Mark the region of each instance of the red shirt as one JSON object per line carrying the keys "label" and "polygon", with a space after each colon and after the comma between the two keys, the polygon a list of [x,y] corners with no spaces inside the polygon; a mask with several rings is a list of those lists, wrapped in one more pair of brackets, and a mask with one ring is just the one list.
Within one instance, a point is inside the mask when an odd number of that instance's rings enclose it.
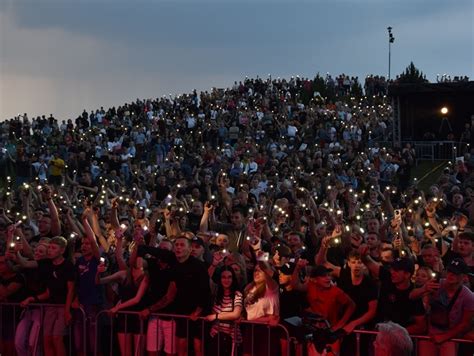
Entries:
{"label": "red shirt", "polygon": [[351,301],[350,297],[339,288],[335,286],[332,286],[328,289],[320,289],[316,288],[315,284],[309,281],[306,295],[311,311],[320,315],[326,319],[332,325],[336,324],[342,316],[346,305]]}

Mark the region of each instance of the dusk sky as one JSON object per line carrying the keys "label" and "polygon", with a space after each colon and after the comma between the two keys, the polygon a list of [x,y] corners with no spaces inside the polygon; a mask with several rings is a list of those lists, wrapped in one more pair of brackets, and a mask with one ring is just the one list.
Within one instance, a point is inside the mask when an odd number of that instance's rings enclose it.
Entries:
{"label": "dusk sky", "polygon": [[195,89],[208,90],[212,87],[228,87],[247,76],[290,77],[294,75],[313,77],[317,72],[356,75],[362,80],[368,73],[388,75],[388,41],[387,26],[392,26],[395,42],[392,47],[392,77],[401,73],[411,61],[426,74],[430,81],[435,81],[437,73],[474,77],[474,0],[441,1],[437,0],[285,1],[256,0],[252,1],[187,1],[66,0],[0,0],[0,121],[25,112],[30,116],[54,114],[58,119],[75,118],[84,110],[115,106],[140,98],[154,98],[162,95],[186,93]]}

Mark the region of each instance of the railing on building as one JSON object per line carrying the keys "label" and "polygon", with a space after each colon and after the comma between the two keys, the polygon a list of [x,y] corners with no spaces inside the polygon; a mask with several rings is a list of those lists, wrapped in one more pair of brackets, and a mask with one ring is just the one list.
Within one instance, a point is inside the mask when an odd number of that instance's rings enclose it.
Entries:
{"label": "railing on building", "polygon": [[[401,141],[400,148],[404,148],[406,144],[410,144],[415,150],[417,160],[432,160],[430,161],[442,160],[455,162],[456,157],[464,155],[465,150],[469,148],[469,144],[452,141],[408,141]],[[395,147],[393,141],[385,141],[371,140],[369,143],[369,147],[373,147],[376,145],[381,148],[391,148]]]}

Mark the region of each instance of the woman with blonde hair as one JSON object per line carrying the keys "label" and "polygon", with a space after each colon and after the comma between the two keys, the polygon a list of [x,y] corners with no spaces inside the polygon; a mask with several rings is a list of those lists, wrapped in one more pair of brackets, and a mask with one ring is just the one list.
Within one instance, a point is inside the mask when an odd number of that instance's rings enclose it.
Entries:
{"label": "woman with blonde hair", "polygon": [[[253,281],[248,284],[244,291],[244,305],[247,317],[247,320],[272,325],[277,325],[279,321],[279,297],[278,284],[273,278],[274,271],[267,262],[259,260],[256,265],[253,275]],[[275,351],[279,350],[277,332],[269,333],[267,325],[246,325],[244,332],[244,355],[264,355],[270,352],[267,348],[267,344],[272,344],[277,345]],[[271,343],[269,339],[273,334],[275,342]]]}

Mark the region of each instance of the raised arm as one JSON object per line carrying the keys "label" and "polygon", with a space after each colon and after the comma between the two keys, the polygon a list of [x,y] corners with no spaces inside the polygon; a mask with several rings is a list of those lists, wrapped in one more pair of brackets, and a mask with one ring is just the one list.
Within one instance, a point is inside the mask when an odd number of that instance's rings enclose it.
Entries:
{"label": "raised arm", "polygon": [[49,186],[45,186],[42,191],[42,194],[43,200],[47,202],[51,220],[51,233],[54,237],[55,236],[61,235],[61,228],[59,216],[58,211],[54,202],[52,198],[52,194],[51,190]]}
{"label": "raised arm", "polygon": [[[327,253],[329,246],[330,242],[333,238],[333,236],[328,235],[323,238],[320,249],[315,257],[315,264],[318,265],[323,265],[327,268],[333,269],[332,270],[332,275],[337,278],[339,277],[341,269],[341,267],[334,265],[328,261],[327,260]],[[339,238],[341,237],[337,237],[335,238]]]}
{"label": "raised arm", "polygon": [[85,230],[85,235],[88,240],[89,240],[92,250],[93,256],[98,259],[99,259],[100,255],[99,247],[98,247],[94,232],[93,231],[89,223],[88,218],[87,212],[85,212],[82,216],[82,220],[83,226]]}
{"label": "raised arm", "polygon": [[367,245],[361,245],[359,249],[363,263],[364,263],[373,277],[377,279],[379,278],[380,269],[382,265],[374,261],[369,254],[369,249]]}
{"label": "raised arm", "polygon": [[300,280],[300,272],[308,265],[308,261],[304,259],[299,259],[293,272],[292,277],[292,287],[296,290],[303,292],[307,292],[307,283],[302,283]]}

